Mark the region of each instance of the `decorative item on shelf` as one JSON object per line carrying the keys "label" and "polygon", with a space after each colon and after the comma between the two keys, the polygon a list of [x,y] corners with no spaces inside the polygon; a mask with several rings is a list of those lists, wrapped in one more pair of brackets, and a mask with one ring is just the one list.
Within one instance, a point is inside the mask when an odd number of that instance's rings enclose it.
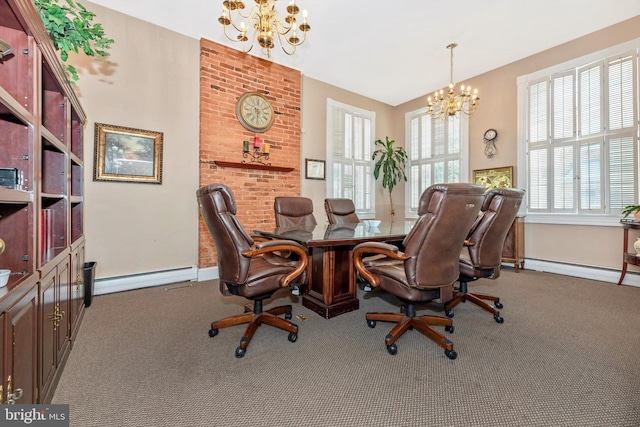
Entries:
{"label": "decorative item on shelf", "polygon": [[0,168],[0,186],[11,189],[22,189],[23,172],[16,168]]}
{"label": "decorative item on shelf", "polygon": [[[297,46],[301,45],[306,39],[307,32],[311,29],[307,21],[307,10],[302,11],[302,22],[298,27],[296,15],[301,11],[295,3],[295,0],[291,0],[286,8],[287,14],[283,20],[276,8],[276,0],[255,0],[255,4],[246,15],[241,12],[246,7],[242,0],[224,0],[222,15],[217,21],[223,25],[225,37],[234,42],[241,42],[243,52],[250,52],[256,41],[261,47],[263,53],[270,57],[271,49],[275,47],[275,36],[279,41],[283,51],[288,55],[294,55]],[[227,28],[231,25],[237,34],[232,36],[228,34]],[[303,35],[302,41],[297,34],[297,27]],[[250,45],[245,45],[250,39]],[[251,30],[253,34],[246,34]],[[289,44],[290,51],[286,49]]]}
{"label": "decorative item on shelf", "polygon": [[623,218],[625,218],[632,214],[633,214],[636,220],[636,221],[640,221],[640,205],[627,205],[622,209],[621,213],[623,216]]}
{"label": "decorative item on shelf", "polygon": [[[251,158],[251,163],[258,163],[267,166],[271,166],[271,163],[267,163],[262,160],[268,160],[269,158],[270,145],[266,143],[261,144],[261,139],[256,135],[254,138],[253,151],[249,150],[249,141],[243,141],[243,158]],[[243,164],[247,163],[244,159],[242,162]],[[260,150],[262,145],[262,151]]]}
{"label": "decorative item on shelf", "polygon": [[494,129],[488,129],[484,134],[483,138],[485,145],[484,153],[488,159],[493,158],[498,151],[495,145],[495,141],[497,140],[498,132]]}
{"label": "decorative item on shelf", "polygon": [[1,61],[4,57],[9,55],[13,53],[13,49],[11,45],[3,40],[1,38],[0,40],[0,59]]}
{"label": "decorative item on shelf", "polygon": [[452,43],[446,46],[450,51],[450,82],[447,94],[443,89],[436,91],[434,95],[435,99],[433,99],[429,96],[427,100],[428,104],[428,113],[435,118],[459,117],[461,113],[470,116],[475,112],[479,100],[477,88],[472,92],[472,88],[469,86],[460,85],[460,92],[457,96],[454,91],[455,85],[453,78],[453,49],[457,47],[457,43]]}
{"label": "decorative item on shelf", "polygon": [[0,287],[3,287],[7,285],[11,271],[8,269],[0,269]]}
{"label": "decorative item on shelf", "polygon": [[638,239],[634,242],[633,246],[635,251],[636,251],[636,257],[640,257],[640,237],[638,237]]}

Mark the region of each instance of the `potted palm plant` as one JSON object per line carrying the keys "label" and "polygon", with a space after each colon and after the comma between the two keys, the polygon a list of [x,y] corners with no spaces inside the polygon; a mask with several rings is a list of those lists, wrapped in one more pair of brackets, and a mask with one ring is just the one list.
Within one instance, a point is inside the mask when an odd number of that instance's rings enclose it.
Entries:
{"label": "potted palm plant", "polygon": [[405,172],[405,167],[408,157],[403,147],[394,147],[395,140],[391,140],[386,136],[386,141],[376,140],[375,145],[377,148],[372,155],[372,159],[375,163],[373,175],[377,181],[382,171],[382,184],[383,188],[387,189],[389,193],[391,222],[395,216],[392,194],[394,188],[401,179],[406,182],[407,178]]}

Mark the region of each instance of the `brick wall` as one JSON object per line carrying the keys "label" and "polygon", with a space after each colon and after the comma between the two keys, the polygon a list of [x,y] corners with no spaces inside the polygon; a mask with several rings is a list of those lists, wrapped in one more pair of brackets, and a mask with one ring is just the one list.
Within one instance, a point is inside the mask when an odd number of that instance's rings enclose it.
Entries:
{"label": "brick wall", "polygon": [[[300,195],[300,150],[301,138],[300,129],[301,77],[300,72],[238,51],[202,38],[200,60],[200,186],[215,183],[222,183],[230,187],[234,193],[238,210],[237,217],[248,232],[261,228],[271,229],[275,226],[273,207],[274,197],[282,195],[295,196]],[[295,167],[292,172],[283,172],[219,167],[212,162],[218,160],[242,163],[242,144],[244,140],[253,141],[254,134],[243,127],[236,118],[236,103],[240,96],[249,91],[262,93],[270,100],[275,112],[274,124],[270,129],[259,135],[270,147],[270,157],[268,161],[274,166]],[[200,218],[199,235],[199,267],[204,268],[218,265],[214,244],[205,225]]]}

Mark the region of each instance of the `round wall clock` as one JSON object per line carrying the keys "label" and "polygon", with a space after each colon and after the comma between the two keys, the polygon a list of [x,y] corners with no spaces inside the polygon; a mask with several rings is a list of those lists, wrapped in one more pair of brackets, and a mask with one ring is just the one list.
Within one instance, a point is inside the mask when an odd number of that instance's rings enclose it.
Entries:
{"label": "round wall clock", "polygon": [[275,117],[273,109],[268,99],[259,93],[253,92],[247,92],[240,97],[237,104],[237,117],[241,124],[247,129],[253,132],[260,133],[267,131],[272,125]]}
{"label": "round wall clock", "polygon": [[494,129],[489,129],[485,132],[484,136],[484,139],[487,141],[492,141],[497,138],[497,131]]}

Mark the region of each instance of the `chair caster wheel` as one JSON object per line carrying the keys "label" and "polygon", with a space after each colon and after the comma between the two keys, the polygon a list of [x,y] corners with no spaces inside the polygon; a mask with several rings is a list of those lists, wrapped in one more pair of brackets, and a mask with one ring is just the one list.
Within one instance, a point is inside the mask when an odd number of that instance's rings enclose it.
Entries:
{"label": "chair caster wheel", "polygon": [[451,310],[447,310],[446,312],[445,310],[445,315],[449,318],[453,318],[454,316],[454,312]]}
{"label": "chair caster wheel", "polygon": [[288,336],[288,340],[293,343],[294,342],[296,342],[298,338],[298,334],[295,332],[290,332]]}
{"label": "chair caster wheel", "polygon": [[210,329],[209,331],[209,335],[212,339],[214,337],[218,334],[219,330],[217,329]]}
{"label": "chair caster wheel", "polygon": [[504,307],[502,303],[498,301],[497,300],[494,304],[494,307],[498,309],[502,309]]}
{"label": "chair caster wheel", "polygon": [[445,354],[449,359],[453,360],[457,358],[457,352],[456,352],[453,350],[445,350]]}
{"label": "chair caster wheel", "polygon": [[242,358],[245,354],[246,350],[240,347],[237,347],[235,351],[235,357],[238,358]]}
{"label": "chair caster wheel", "polygon": [[454,327],[453,325],[449,325],[445,326],[445,331],[451,333],[453,333],[455,328]]}
{"label": "chair caster wheel", "polygon": [[367,320],[367,324],[369,328],[375,328],[377,323],[375,322],[377,321],[371,320]]}
{"label": "chair caster wheel", "polygon": [[397,346],[394,344],[392,344],[387,346],[387,350],[390,355],[396,355],[397,353]]}
{"label": "chair caster wheel", "polygon": [[504,319],[500,316],[494,316],[495,321],[500,324],[502,324],[504,321]]}
{"label": "chair caster wheel", "polygon": [[291,320],[292,318],[292,313],[290,312],[286,312],[284,317],[286,321],[287,320]]}

